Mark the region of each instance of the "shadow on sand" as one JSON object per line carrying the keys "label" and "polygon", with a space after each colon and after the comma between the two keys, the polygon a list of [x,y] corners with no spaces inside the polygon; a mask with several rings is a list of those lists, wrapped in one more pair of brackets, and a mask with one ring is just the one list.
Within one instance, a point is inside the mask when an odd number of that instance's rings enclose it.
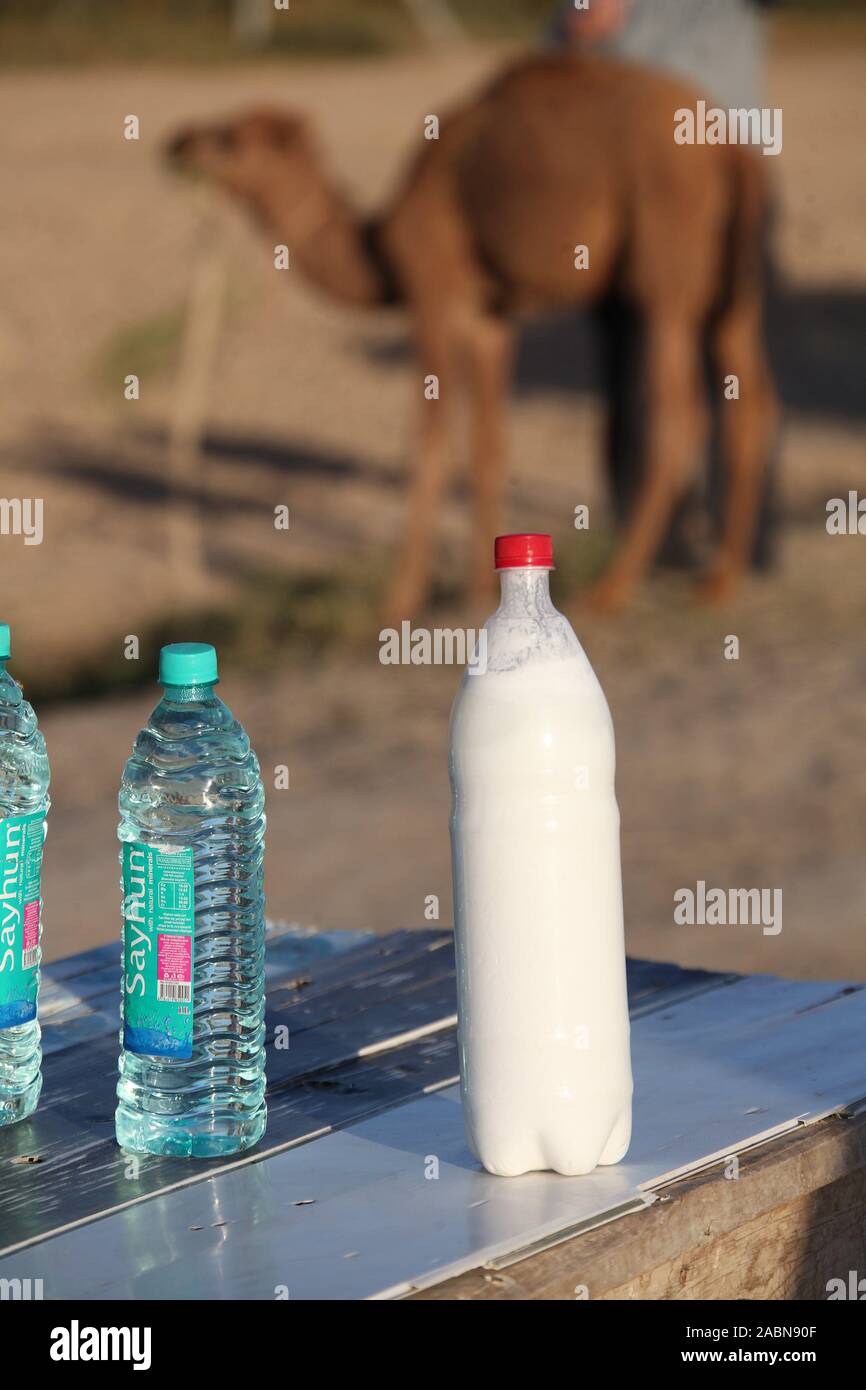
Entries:
{"label": "shadow on sand", "polygon": [[[767,314],[772,363],[784,407],[796,414],[860,425],[866,422],[866,395],[862,388],[860,364],[866,351],[866,291],[850,289],[828,290],[810,289],[774,293]],[[170,490],[166,475],[166,430],[150,429],[130,435],[128,450],[117,440],[95,442],[50,435],[33,443],[33,466],[70,477],[115,497],[157,503],[167,500]],[[570,313],[528,323],[521,331],[514,387],[517,397],[539,393],[596,394],[602,390],[602,373],[595,324],[588,313]],[[203,441],[205,458],[235,464],[254,463],[281,475],[314,478],[330,483],[359,480],[393,491],[406,487],[405,473],[347,454],[285,438],[242,431],[209,430]],[[210,516],[271,511],[268,500],[220,493],[209,481],[171,494],[183,501],[199,503]],[[359,349],[385,368],[404,364],[412,351],[408,334],[386,344],[358,335]],[[453,487],[461,495],[466,488],[459,476]]]}

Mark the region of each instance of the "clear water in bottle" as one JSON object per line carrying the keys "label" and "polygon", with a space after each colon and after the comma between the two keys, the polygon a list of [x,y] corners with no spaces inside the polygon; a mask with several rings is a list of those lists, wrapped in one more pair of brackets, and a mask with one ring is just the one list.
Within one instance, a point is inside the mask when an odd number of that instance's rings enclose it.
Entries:
{"label": "clear water in bottle", "polygon": [[215,649],[204,644],[184,643],[163,648],[159,662],[163,697],[138,737],[124,771],[119,797],[123,906],[122,1031],[115,1135],[124,1149],[177,1156],[212,1157],[246,1149],[260,1140],[266,1126],[264,984],[264,796],[258,762],[244,730],[214,691],[218,676]]}
{"label": "clear water in bottle", "polygon": [[41,908],[40,875],[48,809],[50,772],[44,737],[39,730],[33,708],[23,697],[22,689],[5,668],[11,651],[9,625],[0,624],[0,1126],[22,1120],[35,1110],[41,1090],[41,1032],[36,1015],[41,956]]}

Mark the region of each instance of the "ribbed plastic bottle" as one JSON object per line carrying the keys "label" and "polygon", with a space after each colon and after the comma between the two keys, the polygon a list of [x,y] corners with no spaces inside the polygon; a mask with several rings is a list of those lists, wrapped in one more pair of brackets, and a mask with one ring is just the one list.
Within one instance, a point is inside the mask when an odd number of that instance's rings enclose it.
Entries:
{"label": "ribbed plastic bottle", "polygon": [[618,809],[614,789],[614,734],[607,702],[589,662],[568,621],[552,605],[547,581],[554,558],[549,535],[516,535],[497,539],[494,559],[502,581],[501,604],[481,633],[478,653],[465,674],[453,708],[450,739],[451,825],[457,966],[461,1088],[467,1136],[472,1151],[490,1173],[508,1176],[545,1168],[574,1176],[622,1159],[630,1141],[632,1085],[623,929]]}
{"label": "ribbed plastic bottle", "polygon": [[119,798],[123,909],[122,1026],[115,1136],[124,1150],[206,1158],[246,1149],[260,1140],[266,1126],[264,983],[264,794],[257,760],[245,732],[215,692],[218,676],[216,651],[208,644],[182,643],[161,649],[159,678],[164,695],[137,738],[124,771]]}
{"label": "ribbed plastic bottle", "polygon": [[24,698],[21,687],[5,669],[11,654],[10,626],[0,623],[0,1126],[17,1122],[34,1112],[41,1092],[41,1034],[37,1016],[41,953],[41,868],[49,799],[50,772],[45,742],[32,707]]}

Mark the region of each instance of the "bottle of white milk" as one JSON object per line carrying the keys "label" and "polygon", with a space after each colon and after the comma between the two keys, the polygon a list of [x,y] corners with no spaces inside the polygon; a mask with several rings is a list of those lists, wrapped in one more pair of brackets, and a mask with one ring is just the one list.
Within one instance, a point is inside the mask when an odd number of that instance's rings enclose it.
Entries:
{"label": "bottle of white milk", "polygon": [[457,959],[461,1089],[469,1147],[490,1173],[511,1176],[543,1168],[574,1176],[622,1159],[630,1142],[632,1085],[624,951],[618,810],[614,788],[615,753],[612,721],[602,689],[568,621],[552,606],[547,575],[553,564],[551,538],[542,534],[498,537],[494,557],[502,582],[501,604],[485,626],[475,665],[467,669],[452,711],[450,742],[451,827]]}

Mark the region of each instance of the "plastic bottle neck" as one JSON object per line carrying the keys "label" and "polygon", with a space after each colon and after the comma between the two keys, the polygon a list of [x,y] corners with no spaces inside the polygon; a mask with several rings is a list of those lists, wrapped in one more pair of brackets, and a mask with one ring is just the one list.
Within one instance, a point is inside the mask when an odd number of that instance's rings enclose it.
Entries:
{"label": "plastic bottle neck", "polygon": [[16,704],[20,702],[21,694],[21,688],[7,669],[8,658],[0,660],[0,700],[7,704],[11,702]]}
{"label": "plastic bottle neck", "polygon": [[501,600],[498,614],[512,618],[536,619],[556,612],[549,593],[549,572],[546,568],[534,567],[507,568],[500,571],[501,589]]}
{"label": "plastic bottle neck", "polygon": [[214,683],[199,684],[180,686],[167,684],[163,686],[163,698],[173,703],[188,704],[213,702],[216,698],[214,691]]}

